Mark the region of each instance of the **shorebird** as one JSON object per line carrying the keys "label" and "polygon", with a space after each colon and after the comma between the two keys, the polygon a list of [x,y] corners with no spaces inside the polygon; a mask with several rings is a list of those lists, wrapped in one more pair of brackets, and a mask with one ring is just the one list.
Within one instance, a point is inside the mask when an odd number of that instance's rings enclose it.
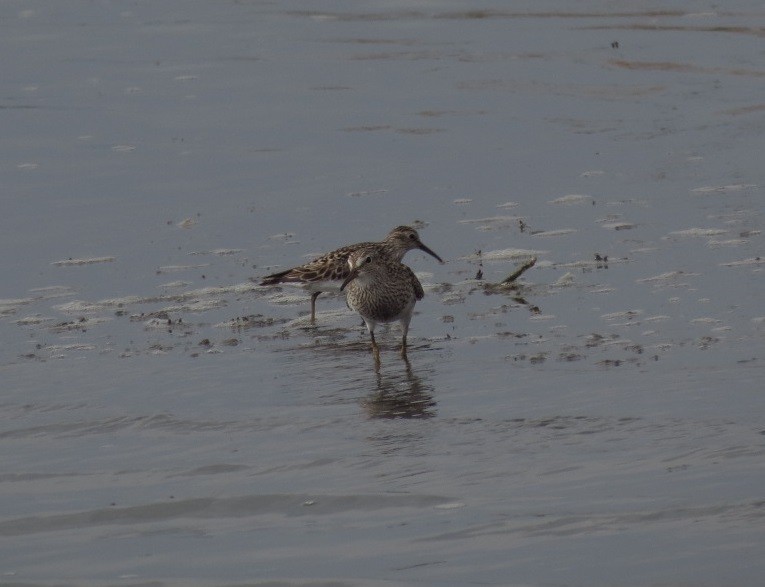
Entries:
{"label": "shorebird", "polygon": [[348,258],[349,274],[342,283],[341,290],[346,290],[348,306],[360,314],[370,334],[375,362],[379,367],[379,348],[375,339],[374,331],[377,324],[398,321],[403,329],[402,339],[401,356],[406,358],[407,336],[409,325],[416,302],[424,297],[424,291],[420,282],[411,269],[399,261],[383,254],[376,248],[362,248],[353,252]]}
{"label": "shorebird", "polygon": [[442,258],[424,244],[414,228],[407,226],[397,226],[380,242],[363,242],[342,247],[317,258],[306,264],[266,276],[261,280],[260,285],[290,284],[301,286],[311,293],[311,323],[315,323],[315,300],[322,292],[339,291],[344,281],[352,272],[348,263],[349,255],[361,249],[371,249],[375,251],[375,257],[387,257],[399,263],[408,251],[414,249],[422,250],[443,263]]}

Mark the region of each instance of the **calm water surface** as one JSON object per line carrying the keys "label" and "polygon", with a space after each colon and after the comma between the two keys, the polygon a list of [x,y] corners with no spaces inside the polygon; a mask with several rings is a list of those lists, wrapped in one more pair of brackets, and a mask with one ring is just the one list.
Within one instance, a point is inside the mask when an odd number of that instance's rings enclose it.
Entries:
{"label": "calm water surface", "polygon": [[[7,2],[0,7],[2,154],[0,336],[0,585],[270,585],[297,586],[468,585],[759,585],[765,570],[765,460],[763,196],[765,11],[757,1],[636,8],[633,3],[369,2]],[[382,369],[375,373],[365,330],[339,297],[320,296],[317,327],[307,324],[308,296],[298,290],[258,287],[257,278],[348,242],[378,239],[397,224],[414,224],[445,265],[417,251],[406,258],[426,287],[412,324],[408,362],[397,357],[398,329],[382,331]],[[514,290],[493,286],[531,256],[538,259]]]}

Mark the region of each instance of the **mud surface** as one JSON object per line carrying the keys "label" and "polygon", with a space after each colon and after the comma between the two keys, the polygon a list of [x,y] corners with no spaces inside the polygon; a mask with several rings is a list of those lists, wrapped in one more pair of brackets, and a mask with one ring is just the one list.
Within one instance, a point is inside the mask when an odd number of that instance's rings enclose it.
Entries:
{"label": "mud surface", "polygon": [[[0,334],[0,583],[7,585],[311,585],[759,585],[763,574],[765,447],[765,308],[763,62],[765,15],[759,3],[689,4],[683,11],[639,10],[630,3],[512,4],[493,1],[462,5],[452,2],[223,2],[103,3],[4,2],[0,10],[2,152]],[[381,238],[399,223],[416,225],[424,242],[448,262],[443,266],[419,251],[405,257],[426,287],[410,328],[408,362],[397,356],[398,329],[381,330],[382,368],[375,372],[367,333],[339,296],[320,296],[316,327],[308,324],[309,295],[294,288],[257,286],[258,278],[344,244]],[[532,256],[538,260],[513,289],[497,285]]]}

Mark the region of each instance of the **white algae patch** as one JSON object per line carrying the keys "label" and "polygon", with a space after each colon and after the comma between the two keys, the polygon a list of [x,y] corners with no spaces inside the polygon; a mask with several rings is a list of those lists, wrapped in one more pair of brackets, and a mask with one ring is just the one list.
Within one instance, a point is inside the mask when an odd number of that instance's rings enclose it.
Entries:
{"label": "white algae patch", "polygon": [[196,300],[165,307],[162,309],[167,312],[190,312],[195,313],[208,311],[217,308],[224,307],[228,304],[225,300],[219,299],[212,299],[208,300]]}
{"label": "white algae patch", "polygon": [[478,224],[477,229],[483,231],[497,230],[507,228],[512,226],[516,226],[521,217],[515,216],[496,216],[492,217],[459,220],[460,224]]}
{"label": "white algae patch", "polygon": [[476,261],[480,260],[491,261],[501,261],[526,259],[543,255],[549,251],[508,248],[509,249],[495,250],[486,252],[479,254],[468,255],[460,258],[461,260]]}
{"label": "white algae patch", "polygon": [[143,322],[144,329],[151,330],[165,330],[172,326],[172,323],[166,318],[161,318],[153,317]]}
{"label": "white algae patch", "polygon": [[[242,283],[234,285],[202,288],[185,292],[152,296],[128,296],[117,298],[105,299],[94,302],[77,300],[54,306],[55,310],[66,313],[85,313],[101,311],[108,308],[121,307],[132,305],[169,302],[184,302],[185,304],[177,308],[193,311],[198,311],[202,308],[208,309],[225,305],[225,301],[219,298],[226,294],[233,294],[237,295],[256,291],[259,287],[251,283]],[[218,298],[211,301],[202,302],[200,298]]]}
{"label": "white algae patch", "polygon": [[118,307],[126,305],[139,303],[145,299],[137,296],[131,296],[129,297],[119,298],[108,300],[104,300],[96,302],[90,302],[82,300],[74,300],[66,303],[53,306],[53,309],[63,313],[72,314],[91,313],[101,311],[109,307]]}
{"label": "white algae patch", "polygon": [[216,249],[209,251],[191,252],[190,255],[216,255],[220,256],[233,255],[240,253],[244,250],[240,249],[228,249],[223,248],[219,249]]}
{"label": "white algae patch", "polygon": [[50,299],[74,295],[75,291],[73,288],[66,286],[46,286],[48,287],[34,288],[30,289],[29,292],[35,295],[36,298],[41,299]]}
{"label": "white algae patch", "polygon": [[54,332],[60,332],[84,330],[92,326],[111,321],[111,318],[101,317],[97,317],[93,318],[81,318],[77,320],[65,322],[61,322],[50,326],[50,330]]}
{"label": "white algae patch", "polygon": [[533,232],[532,236],[537,237],[554,237],[565,236],[573,233],[577,233],[579,231],[576,229],[559,229],[555,230]]}
{"label": "white algae patch", "polygon": [[711,247],[731,247],[740,246],[749,242],[745,239],[728,239],[724,240],[710,239],[707,244]]}
{"label": "white algae patch", "polygon": [[435,509],[446,510],[451,510],[466,507],[466,504],[462,502],[450,502],[434,506]]}
{"label": "white algae patch", "polygon": [[281,233],[279,234],[273,235],[268,237],[270,241],[271,240],[286,241],[290,241],[295,238],[295,234],[293,233]]}
{"label": "white algae patch", "polygon": [[670,316],[664,315],[657,315],[653,316],[645,317],[644,321],[647,322],[656,322],[670,320],[671,318]]}
{"label": "white algae patch", "polygon": [[0,299],[0,311],[4,306],[13,307],[20,305],[28,304],[34,301],[32,298],[16,298],[14,299]]}
{"label": "white algae patch", "polygon": [[568,205],[572,205],[591,204],[594,200],[591,196],[587,195],[573,194],[568,194],[550,201],[549,204]]}
{"label": "white algae patch", "polygon": [[654,276],[645,278],[637,279],[637,283],[658,283],[656,284],[674,282],[680,279],[697,276],[700,274],[696,273],[692,273],[681,271],[670,271]]}
{"label": "white algae patch", "polygon": [[157,271],[160,273],[166,273],[186,271],[191,270],[198,269],[210,266],[207,262],[206,264],[186,265],[177,265],[161,266]]}
{"label": "white algae patch", "polygon": [[670,232],[668,236],[677,237],[707,237],[725,234],[727,231],[723,229],[709,228],[690,228],[687,229]]}
{"label": "white algae patch", "polygon": [[765,257],[754,257],[737,261],[733,261],[719,264],[722,266],[734,267],[739,266],[743,266],[760,265],[765,263]]}
{"label": "white algae patch", "polygon": [[306,303],[309,299],[307,295],[297,295],[280,292],[275,293],[264,297],[264,299],[271,303],[282,305],[288,305]]}
{"label": "white algae patch", "polygon": [[691,324],[703,324],[708,325],[721,323],[721,320],[710,317],[700,317],[690,320]]}
{"label": "white algae patch", "polygon": [[623,319],[631,320],[642,314],[644,312],[641,310],[630,310],[626,311],[623,311],[608,313],[600,316],[602,319],[607,320],[625,320]]}
{"label": "white algae patch", "polygon": [[82,258],[74,259],[73,258],[51,262],[51,264],[55,266],[79,266],[103,263],[110,263],[115,261],[115,257],[107,256],[103,257]]}
{"label": "white algae patch", "polygon": [[714,193],[721,194],[756,188],[758,186],[754,184],[730,184],[732,185],[716,186],[705,186],[692,189],[691,192],[695,194],[707,194]]}
{"label": "white algae patch", "polygon": [[608,222],[600,224],[602,227],[607,229],[614,230],[627,230],[635,228],[635,224],[627,222]]}
{"label": "white algae patch", "polygon": [[44,348],[49,351],[54,353],[63,351],[80,350],[96,350],[96,346],[92,344],[80,343],[72,343],[74,344],[60,345],[52,345]]}
{"label": "white algae patch", "polygon": [[55,320],[54,318],[45,316],[35,315],[37,316],[29,316],[18,319],[14,321],[15,324],[22,325],[36,325]]}

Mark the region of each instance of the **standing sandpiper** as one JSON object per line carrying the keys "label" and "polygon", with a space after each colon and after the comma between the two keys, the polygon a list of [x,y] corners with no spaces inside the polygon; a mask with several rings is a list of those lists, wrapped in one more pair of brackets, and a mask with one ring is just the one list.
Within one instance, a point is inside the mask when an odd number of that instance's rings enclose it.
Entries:
{"label": "standing sandpiper", "polygon": [[376,248],[363,248],[353,252],[348,259],[349,274],[342,283],[341,288],[347,290],[347,305],[361,315],[371,336],[372,346],[376,366],[379,367],[379,348],[375,339],[374,330],[378,322],[399,322],[403,330],[401,356],[406,358],[407,336],[409,325],[416,302],[424,297],[423,287],[411,269],[399,261],[383,254]]}
{"label": "standing sandpiper", "polygon": [[311,324],[315,323],[315,302],[320,293],[328,291],[339,291],[343,283],[352,272],[348,263],[349,255],[361,249],[369,249],[375,252],[375,257],[386,257],[399,264],[409,250],[420,249],[443,263],[442,259],[422,242],[416,230],[408,226],[398,226],[389,232],[382,242],[364,242],[345,246],[317,258],[306,264],[264,277],[259,285],[291,284],[301,286],[311,293]]}

